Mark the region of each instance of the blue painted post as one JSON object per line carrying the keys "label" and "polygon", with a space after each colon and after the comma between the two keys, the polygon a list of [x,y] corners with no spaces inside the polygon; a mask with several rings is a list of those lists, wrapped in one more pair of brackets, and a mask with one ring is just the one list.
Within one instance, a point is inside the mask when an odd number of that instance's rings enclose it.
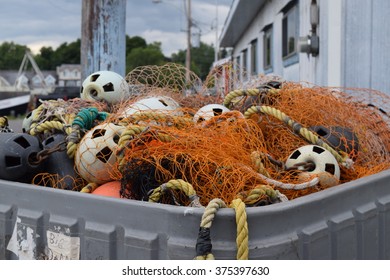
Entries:
{"label": "blue painted post", "polygon": [[89,75],[94,72],[102,70],[106,70],[113,71],[125,77],[126,61],[126,35],[125,31],[126,11],[126,0],[83,0],[82,5],[81,47],[81,53],[82,81]]}

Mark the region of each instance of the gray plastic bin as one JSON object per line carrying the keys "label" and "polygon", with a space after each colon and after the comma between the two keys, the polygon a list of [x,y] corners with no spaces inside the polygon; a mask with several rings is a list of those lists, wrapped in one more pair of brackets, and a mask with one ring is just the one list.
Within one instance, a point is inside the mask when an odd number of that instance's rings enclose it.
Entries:
{"label": "gray plastic bin", "polygon": [[[199,209],[103,197],[87,194],[53,189],[6,181],[0,181],[0,259],[191,259],[195,257],[195,246],[203,210]],[[249,232],[249,259],[390,259],[390,169],[383,172],[290,201],[271,205],[247,209]],[[234,259],[236,255],[236,230],[234,209],[219,209],[211,229],[211,238],[215,259]]]}

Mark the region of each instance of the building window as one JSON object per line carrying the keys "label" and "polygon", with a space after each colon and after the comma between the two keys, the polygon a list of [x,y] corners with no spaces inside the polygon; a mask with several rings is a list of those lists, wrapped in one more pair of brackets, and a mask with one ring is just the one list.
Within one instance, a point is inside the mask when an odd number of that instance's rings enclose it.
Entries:
{"label": "building window", "polygon": [[[290,1],[282,10],[283,14],[284,14],[282,22],[282,53],[284,61],[289,60],[290,64],[294,63],[298,61],[297,47],[299,27],[298,22],[299,22],[299,18],[297,1]],[[297,59],[289,59],[295,56]]]}
{"label": "building window", "polygon": [[272,24],[267,26],[263,29],[264,33],[263,44],[264,42],[263,51],[264,49],[263,67],[265,72],[269,72],[272,71],[272,57],[273,51],[272,53],[273,41],[272,37],[273,31]]}
{"label": "building window", "polygon": [[252,75],[256,75],[258,71],[257,70],[257,39],[256,39],[251,42],[251,73]]}
{"label": "building window", "polygon": [[236,64],[234,74],[235,75],[234,78],[236,80],[240,80],[240,72],[242,71],[241,68],[242,68],[240,64],[241,63],[240,58],[240,56],[237,56],[235,60],[236,60]]}
{"label": "building window", "polygon": [[248,52],[246,48],[245,50],[243,50],[242,54],[242,58],[243,62],[242,60],[243,70],[243,76],[244,80],[248,77],[247,73],[248,69]]}

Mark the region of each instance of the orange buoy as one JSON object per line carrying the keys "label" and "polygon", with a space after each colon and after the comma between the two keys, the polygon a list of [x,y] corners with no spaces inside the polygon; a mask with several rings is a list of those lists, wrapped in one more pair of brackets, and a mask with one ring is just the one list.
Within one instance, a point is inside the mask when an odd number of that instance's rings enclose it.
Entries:
{"label": "orange buoy", "polygon": [[120,181],[112,181],[101,185],[92,192],[92,194],[105,196],[112,197],[120,198],[121,197],[120,194],[121,185]]}

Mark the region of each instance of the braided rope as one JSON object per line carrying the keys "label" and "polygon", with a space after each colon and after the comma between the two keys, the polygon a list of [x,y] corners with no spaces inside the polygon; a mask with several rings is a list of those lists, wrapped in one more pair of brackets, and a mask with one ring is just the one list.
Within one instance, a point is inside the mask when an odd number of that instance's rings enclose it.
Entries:
{"label": "braided rope", "polygon": [[196,260],[215,260],[215,258],[213,254],[211,253],[207,253],[207,254],[199,256],[197,256],[193,259]]}
{"label": "braided rope", "polygon": [[45,109],[43,105],[44,104],[42,104],[37,107],[37,108],[32,111],[32,121],[37,121],[39,120],[39,116],[42,114]]}
{"label": "braided rope", "polygon": [[247,90],[240,89],[236,89],[238,90],[234,90],[228,93],[224,99],[223,105],[227,107],[227,108],[231,108],[230,107],[232,100],[238,97],[245,96],[255,96],[259,94],[261,92],[260,89],[245,89]]}
{"label": "braided rope", "polygon": [[87,185],[80,190],[80,192],[85,193],[91,193],[96,189],[100,186],[99,185],[95,183],[88,183]]}
{"label": "braided rope", "polygon": [[197,196],[195,191],[192,185],[189,183],[181,179],[174,179],[165,183],[154,189],[152,193],[149,197],[149,202],[155,202],[155,203],[159,202],[162,197],[163,194],[169,189],[182,191],[186,196],[190,198],[191,202],[190,206],[197,207],[201,207],[198,196]]}
{"label": "braided rope", "polygon": [[[69,158],[74,158],[75,155],[78,147],[78,143],[77,142],[69,141],[68,140],[67,147],[67,154]],[[79,139],[81,137],[75,137]]]}
{"label": "braided rope", "polygon": [[69,158],[73,158],[77,150],[78,144],[81,138],[81,130],[88,130],[92,128],[95,120],[99,120],[103,121],[107,118],[109,114],[105,112],[99,112],[97,108],[93,107],[85,108],[80,111],[73,119],[71,127],[67,127],[67,136],[68,134],[67,141],[68,141],[67,148],[67,154]]}
{"label": "braided rope", "polygon": [[135,136],[140,134],[148,130],[150,128],[146,126],[133,125],[129,125],[131,126],[126,127],[126,129],[122,132],[118,142],[118,146],[119,148],[123,148],[127,146],[128,142],[133,139],[134,139]]}
{"label": "braided rope", "polygon": [[274,117],[282,121],[286,124],[297,134],[301,136],[310,143],[315,145],[319,145],[327,150],[332,153],[336,160],[346,167],[348,168],[352,167],[352,161],[347,154],[343,153],[342,151],[338,152],[326,143],[315,134],[299,123],[293,120],[284,113],[277,109],[269,106],[253,106],[247,110],[243,115],[247,118],[251,118],[252,115],[260,112]]}
{"label": "braided rope", "polygon": [[125,166],[126,162],[124,155],[124,150],[128,145],[130,141],[134,139],[135,136],[140,134],[148,130],[149,127],[145,126],[134,125],[130,125],[122,132],[118,141],[117,158],[118,166],[120,171]]}
{"label": "braided rope", "polygon": [[225,208],[227,207],[225,203],[222,199],[216,198],[210,201],[206,207],[204,212],[202,216],[202,221],[201,219],[200,227],[205,227],[210,228],[215,217],[216,212],[221,208]]}
{"label": "braided rope", "polygon": [[[211,240],[209,240],[210,234],[209,230],[211,226],[217,212],[220,208],[226,208],[226,204],[220,198],[215,198],[210,201],[206,207],[202,216],[198,238],[196,246],[197,251],[197,255],[194,260],[215,260],[214,256],[211,251],[212,249]],[[201,235],[206,231],[206,237]],[[206,242],[206,244],[202,243]]]}
{"label": "braided rope", "polygon": [[251,173],[252,173],[260,179],[267,183],[267,184],[284,189],[289,189],[298,190],[316,186],[319,182],[319,178],[317,177],[314,178],[307,182],[299,183],[300,184],[287,183],[281,182],[270,178],[262,174],[255,171],[251,168],[248,166],[241,164],[240,163],[240,167],[246,170]]}
{"label": "braided rope", "polygon": [[246,207],[244,202],[239,198],[238,199],[234,199],[231,203],[230,207],[234,209],[236,214],[237,236],[236,240],[237,248],[237,254],[236,256],[237,260],[247,260],[249,256],[248,237],[248,229],[247,216],[245,207]]}
{"label": "braided rope", "polygon": [[133,124],[137,123],[141,121],[149,120],[150,121],[154,121],[158,123],[164,123],[171,126],[173,125],[179,128],[186,127],[193,125],[193,120],[187,117],[179,116],[173,116],[169,114],[160,112],[152,111],[140,111],[126,118],[121,120],[121,123],[124,123],[124,125]]}
{"label": "braided rope", "polygon": [[0,133],[11,133],[14,131],[10,128],[9,127],[8,118],[5,116],[1,117],[0,118]]}
{"label": "braided rope", "polygon": [[262,153],[258,151],[255,151],[251,153],[251,159],[255,166],[257,172],[262,174],[266,176],[266,177],[270,177],[270,175],[266,169],[263,163],[263,160]]}
{"label": "braided rope", "polygon": [[53,120],[55,121],[46,121],[42,123],[37,125],[32,129],[31,129],[30,133],[32,136],[36,136],[37,134],[46,132],[55,129],[53,130],[63,131],[64,133],[64,125],[62,122]]}
{"label": "braided rope", "polygon": [[317,185],[319,183],[319,179],[318,177],[314,177],[314,178],[307,182],[299,183],[300,184],[287,183],[281,182],[267,177],[262,174],[258,173],[257,172],[257,176],[268,184],[284,189],[296,190],[300,190],[313,187]]}
{"label": "braided rope", "polygon": [[249,206],[254,205],[262,199],[266,197],[270,199],[271,201],[275,201],[277,200],[279,196],[279,192],[272,187],[268,185],[259,185],[252,189],[246,193],[242,193],[237,195],[237,198],[240,198],[245,204]]}
{"label": "braided rope", "polygon": [[8,126],[8,119],[4,116],[2,117],[0,117],[0,127],[4,127]]}
{"label": "braided rope", "polygon": [[[122,169],[126,162],[124,155],[124,149],[128,146],[131,141],[136,139],[136,136],[139,136],[151,130],[149,126],[131,125],[127,126],[125,130],[121,133],[118,143],[117,157],[117,161],[119,166],[119,170],[123,170]],[[155,137],[159,140],[163,142],[169,142],[173,140],[173,137],[167,134],[157,132],[156,134],[155,132]]]}

